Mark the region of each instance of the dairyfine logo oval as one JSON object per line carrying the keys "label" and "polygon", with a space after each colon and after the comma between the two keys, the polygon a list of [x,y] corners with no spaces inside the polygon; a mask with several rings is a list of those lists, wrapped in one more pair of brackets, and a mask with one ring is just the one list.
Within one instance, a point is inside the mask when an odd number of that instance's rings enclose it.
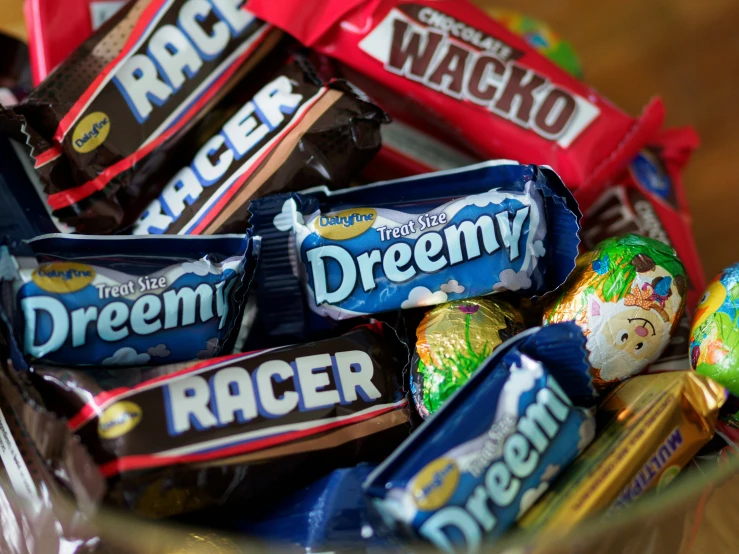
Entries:
{"label": "dairyfine logo oval", "polygon": [[134,429],[138,424],[142,417],[142,410],[138,405],[132,402],[122,401],[114,404],[107,408],[100,417],[98,423],[98,433],[101,438],[106,439],[112,439],[120,437]]}
{"label": "dairyfine logo oval", "polygon": [[40,288],[45,291],[52,293],[62,294],[75,292],[81,290],[92,282],[95,276],[95,272],[93,268],[85,264],[70,262],[53,262],[51,263],[43,264],[33,271],[32,276],[33,282]]}
{"label": "dairyfine logo oval", "polygon": [[319,216],[315,224],[317,233],[323,237],[332,240],[346,240],[360,235],[372,227],[376,219],[376,211],[371,208],[356,208]]}
{"label": "dairyfine logo oval", "polygon": [[93,112],[82,119],[77,125],[72,136],[73,148],[80,153],[88,153],[99,147],[107,138],[110,131],[110,121],[107,115],[103,112]]}
{"label": "dairyfine logo oval", "polygon": [[411,491],[415,502],[419,509],[427,511],[437,510],[446,504],[456,490],[460,479],[459,469],[455,461],[449,458],[438,458],[425,466],[416,477]]}

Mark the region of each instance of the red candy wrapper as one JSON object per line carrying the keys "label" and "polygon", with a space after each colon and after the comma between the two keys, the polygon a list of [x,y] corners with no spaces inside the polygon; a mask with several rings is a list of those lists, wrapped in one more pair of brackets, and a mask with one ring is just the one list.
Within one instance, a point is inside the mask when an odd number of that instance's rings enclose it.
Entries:
{"label": "red candy wrapper", "polygon": [[685,312],[666,350],[657,362],[650,367],[651,371],[690,369],[687,350],[692,314],[706,286],[706,282],[691,229],[691,220],[684,191],[681,172],[699,141],[695,131],[689,127],[663,131],[651,145],[636,156],[616,184],[606,189],[595,202],[585,203],[581,200],[581,208],[585,214],[581,235],[582,244],[585,249],[590,249],[603,239],[627,233],[635,233],[659,240],[675,248],[686,269],[688,280],[687,302]]}
{"label": "red candy wrapper", "polygon": [[123,0],[24,0],[24,13],[29,41],[30,61],[34,86],[40,84],[50,72],[63,61],[89,36],[127,2]]}
{"label": "red candy wrapper", "polygon": [[[649,104],[640,118],[634,119],[610,104],[607,100],[530,47],[526,41],[465,0],[422,0],[410,3],[399,0],[329,0],[310,2],[303,0],[250,0],[246,7],[257,16],[283,29],[310,47],[341,62],[347,78],[369,94],[391,113],[403,114],[404,118],[430,122],[483,158],[504,158],[552,166],[573,191],[612,181],[647,142],[654,138],[665,112],[658,98]],[[402,110],[392,108],[402,102]]]}

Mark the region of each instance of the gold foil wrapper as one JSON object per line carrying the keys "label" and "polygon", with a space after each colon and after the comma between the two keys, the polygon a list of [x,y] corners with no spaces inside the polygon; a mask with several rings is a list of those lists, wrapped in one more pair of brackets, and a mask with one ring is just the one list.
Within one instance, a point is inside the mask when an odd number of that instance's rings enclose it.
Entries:
{"label": "gold foil wrapper", "polygon": [[549,532],[565,532],[584,520],[597,514],[611,515],[653,488],[659,489],[667,485],[713,435],[719,411],[726,398],[726,389],[710,379],[690,371],[681,371],[635,377],[618,386],[601,403],[598,413],[600,433],[592,443],[554,483],[553,487],[517,522],[520,527],[529,530],[545,530]]}
{"label": "gold foil wrapper", "polygon": [[626,235],[602,241],[593,250],[578,257],[576,268],[558,294],[545,307],[543,324],[574,321],[582,328],[587,338],[586,347],[596,390],[603,391],[640,372],[659,357],[667,346],[684,309],[686,289],[685,269],[672,248],[658,241],[635,235]]}
{"label": "gold foil wrapper", "polygon": [[523,330],[525,326],[521,313],[507,302],[498,298],[487,297],[452,302],[436,306],[427,313],[417,328],[416,352],[419,360],[414,367],[414,381],[416,385],[415,402],[423,418],[432,413],[455,391],[462,386],[482,362],[504,341]]}

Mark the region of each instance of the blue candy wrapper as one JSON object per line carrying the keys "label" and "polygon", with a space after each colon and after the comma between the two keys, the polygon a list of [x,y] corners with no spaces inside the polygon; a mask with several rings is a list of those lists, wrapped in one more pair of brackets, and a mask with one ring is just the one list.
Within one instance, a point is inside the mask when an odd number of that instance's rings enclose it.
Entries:
{"label": "blue candy wrapper", "polygon": [[260,240],[247,235],[227,235],[211,237],[107,237],[53,234],[27,241],[26,246],[33,252],[32,256],[14,256],[8,246],[0,246],[0,278],[3,282],[2,314],[13,336],[9,337],[13,361],[17,368],[25,369],[27,360],[70,366],[96,365],[105,366],[158,365],[216,356],[229,350],[238,331],[244,299],[254,268]]}
{"label": "blue candy wrapper", "polygon": [[284,552],[289,544],[309,552],[348,551],[356,552],[369,547],[384,547],[388,543],[374,533],[369,523],[368,504],[362,490],[362,483],[377,465],[364,463],[354,467],[339,469],[284,498],[265,513],[254,515],[234,517],[233,529],[259,539],[263,539],[277,546],[276,550]]}
{"label": "blue candy wrapper", "polygon": [[578,235],[580,214],[572,196],[552,169],[506,161],[495,161],[453,170],[333,192],[320,188],[302,193],[279,194],[253,201],[250,208],[254,233],[263,237],[264,245],[258,281],[262,313],[269,314],[266,326],[300,335],[309,315],[295,306],[307,306],[317,315],[337,320],[388,311],[431,305],[504,291],[515,291],[528,297],[540,295],[559,287],[573,269],[579,242]]}
{"label": "blue candy wrapper", "polygon": [[527,331],[502,344],[465,384],[369,477],[364,487],[383,520],[393,528],[427,540],[446,551],[476,551],[484,541],[500,537],[539,498],[553,480],[593,439],[596,421],[589,409],[572,405],[573,397],[590,406],[595,400],[584,348],[585,338],[575,323],[564,323]]}

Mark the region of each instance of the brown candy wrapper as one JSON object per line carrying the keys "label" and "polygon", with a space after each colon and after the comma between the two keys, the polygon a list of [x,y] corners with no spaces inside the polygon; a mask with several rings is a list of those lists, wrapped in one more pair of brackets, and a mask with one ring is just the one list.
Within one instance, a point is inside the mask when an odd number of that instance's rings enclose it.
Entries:
{"label": "brown candy wrapper", "polygon": [[0,126],[13,132],[29,145],[33,159],[44,183],[49,205],[58,218],[84,233],[101,233],[116,230],[123,221],[126,207],[125,190],[147,182],[166,161],[185,132],[205,115],[212,106],[277,45],[282,34],[244,9],[244,0],[220,0],[215,3],[192,3],[185,0],[136,0],[130,2],[88,39],[19,105],[0,111]]}
{"label": "brown candy wrapper", "polygon": [[566,532],[585,519],[600,514],[613,514],[649,491],[666,486],[713,435],[719,410],[726,400],[726,390],[710,379],[691,372],[672,372],[636,377],[625,382],[611,392],[602,402],[598,411],[599,434],[593,442],[554,483],[552,488],[518,521],[519,526],[526,530],[545,530],[549,532]]}
{"label": "brown candy wrapper", "polygon": [[379,324],[360,326],[342,336],[318,342],[211,359],[203,362],[118,371],[35,368],[32,375],[35,387],[49,409],[67,418],[69,427],[89,451],[109,486],[107,500],[147,517],[163,517],[232,501],[251,503],[285,493],[337,467],[347,467],[362,461],[380,461],[409,434],[409,411],[401,380],[408,363],[408,351],[392,330]]}
{"label": "brown candy wrapper", "polygon": [[289,191],[324,185],[334,188],[346,186],[352,178],[376,153],[381,145],[380,126],[389,120],[383,111],[345,81],[333,79],[323,80],[317,77],[311,65],[300,55],[288,60],[286,55],[278,52],[266,61],[252,78],[242,80],[190,134],[178,152],[177,164],[168,169],[167,184],[134,191],[136,201],[129,214],[143,214],[133,225],[134,234],[193,234],[242,233],[246,230],[249,203],[252,199],[280,191]]}

